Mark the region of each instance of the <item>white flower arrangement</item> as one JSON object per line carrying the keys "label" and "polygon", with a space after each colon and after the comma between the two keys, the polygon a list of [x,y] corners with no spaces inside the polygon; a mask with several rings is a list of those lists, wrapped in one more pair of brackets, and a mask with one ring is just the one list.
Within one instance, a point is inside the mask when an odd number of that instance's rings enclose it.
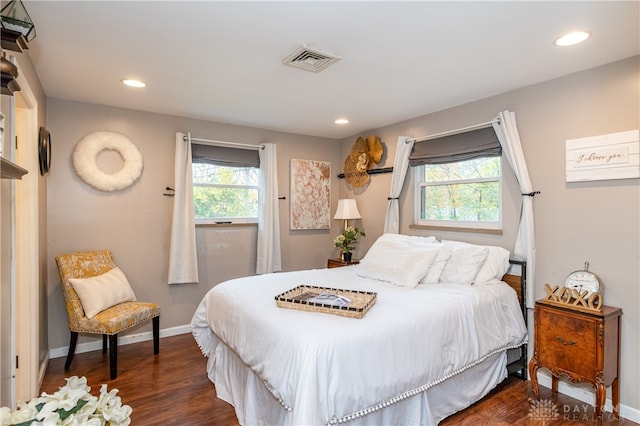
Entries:
{"label": "white flower arrangement", "polygon": [[349,226],[343,230],[341,234],[337,236],[334,240],[334,246],[341,249],[343,253],[350,253],[354,248],[353,246],[357,241],[358,236],[366,236],[364,229],[360,229],[356,227]]}
{"label": "white flower arrangement", "polygon": [[67,384],[51,395],[44,393],[26,403],[22,402],[18,404],[18,408],[14,411],[7,407],[0,408],[0,426],[56,426],[60,425],[71,426],[128,426],[131,422],[130,417],[132,409],[129,405],[123,405],[116,389],[107,392],[107,384],[102,384],[98,398],[90,393],[91,388],[87,384],[86,377],[73,376],[65,379]]}

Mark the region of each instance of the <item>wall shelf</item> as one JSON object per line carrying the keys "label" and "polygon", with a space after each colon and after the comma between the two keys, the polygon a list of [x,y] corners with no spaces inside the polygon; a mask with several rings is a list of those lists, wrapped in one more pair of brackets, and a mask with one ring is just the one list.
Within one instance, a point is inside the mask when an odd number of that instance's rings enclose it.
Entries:
{"label": "wall shelf", "polygon": [[0,156],[0,174],[2,179],[20,179],[29,172],[27,170],[8,160]]}
{"label": "wall shelf", "polygon": [[[370,175],[380,174],[387,173],[392,173],[393,171],[393,167],[387,167],[385,168],[376,168],[368,170],[367,171],[366,173]],[[336,176],[341,179],[345,177],[345,173],[341,173]]]}

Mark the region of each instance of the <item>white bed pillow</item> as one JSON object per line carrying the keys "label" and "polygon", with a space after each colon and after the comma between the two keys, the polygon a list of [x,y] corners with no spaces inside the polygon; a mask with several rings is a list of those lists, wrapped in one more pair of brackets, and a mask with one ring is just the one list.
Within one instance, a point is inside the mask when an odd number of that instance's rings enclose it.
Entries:
{"label": "white bed pillow", "polygon": [[419,282],[426,274],[438,254],[438,246],[433,244],[425,245],[410,245],[387,238],[380,237],[372,246],[358,265],[357,274],[362,277],[388,282],[398,286],[415,288]]}
{"label": "white bed pillow", "polygon": [[450,246],[440,245],[438,248],[438,253],[436,257],[430,267],[426,275],[420,282],[420,284],[437,284],[439,281],[443,270],[452,253],[452,249]]}
{"label": "white bed pillow", "polygon": [[117,304],[129,301],[136,301],[135,295],[124,273],[117,267],[105,273],[94,277],[84,278],[69,278],[69,281],[78,295],[82,304],[85,314],[88,318],[92,318],[100,312],[108,308]]}
{"label": "white bed pillow", "polygon": [[423,237],[419,236],[411,236],[402,234],[390,233],[386,233],[378,238],[387,241],[410,246],[419,245],[426,245],[439,244],[434,236]]}
{"label": "white bed pillow", "polygon": [[486,260],[475,279],[474,284],[489,284],[501,281],[503,276],[507,273],[510,265],[509,261],[510,257],[510,252],[502,247],[492,246],[487,246],[489,253]]}
{"label": "white bed pillow", "polygon": [[451,254],[444,268],[440,277],[439,282],[446,283],[473,284],[475,279],[484,263],[488,255],[488,248],[474,245],[465,246],[451,245]]}
{"label": "white bed pillow", "polygon": [[494,246],[474,245],[466,242],[443,240],[442,244],[446,245],[463,246],[470,246],[485,247],[489,250],[487,258],[482,266],[475,279],[473,284],[491,284],[502,280],[502,278],[507,272],[510,266],[509,260],[510,258],[510,252],[502,247]]}

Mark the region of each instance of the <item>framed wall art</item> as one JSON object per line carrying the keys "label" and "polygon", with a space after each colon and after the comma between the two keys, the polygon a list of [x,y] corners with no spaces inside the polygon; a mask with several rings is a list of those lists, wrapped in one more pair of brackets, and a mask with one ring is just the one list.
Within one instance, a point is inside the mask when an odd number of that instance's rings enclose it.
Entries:
{"label": "framed wall art", "polygon": [[330,229],[330,228],[331,162],[297,159],[290,159],[290,230]]}
{"label": "framed wall art", "polygon": [[583,138],[566,140],[566,182],[637,178],[640,177],[640,132],[636,130],[627,131]]}

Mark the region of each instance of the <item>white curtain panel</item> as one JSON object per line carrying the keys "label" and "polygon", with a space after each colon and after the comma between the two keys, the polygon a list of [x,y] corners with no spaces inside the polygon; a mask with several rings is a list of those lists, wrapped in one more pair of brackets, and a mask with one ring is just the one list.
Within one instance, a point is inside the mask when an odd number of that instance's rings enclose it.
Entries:
{"label": "white curtain panel", "polygon": [[[517,127],[515,113],[507,110],[498,114],[499,122],[494,123],[493,126],[503,150],[503,154],[507,159],[516,176],[522,194],[529,194],[533,191]],[[513,253],[514,257],[527,261],[527,274],[526,303],[528,308],[533,308],[534,300],[535,243],[535,237],[533,207],[533,196],[523,195],[519,227]]]}
{"label": "white curtain panel", "polygon": [[169,257],[168,284],[199,283],[195,230],[195,220],[193,196],[191,138],[189,133],[185,142],[185,133],[177,132],[176,137],[175,162],[175,178],[174,182],[175,188]]}
{"label": "white curtain panel", "polygon": [[401,135],[398,139],[394,163],[391,186],[387,210],[385,218],[384,233],[399,233],[400,225],[399,197],[403,187],[409,163],[409,156],[414,145],[414,141],[406,142],[411,138]]}
{"label": "white curtain panel", "polygon": [[278,193],[277,164],[277,149],[275,144],[271,143],[265,143],[264,148],[259,150],[260,164],[260,189],[258,231],[257,248],[257,257],[256,274],[264,274],[274,272],[281,271],[281,256],[279,216]]}

